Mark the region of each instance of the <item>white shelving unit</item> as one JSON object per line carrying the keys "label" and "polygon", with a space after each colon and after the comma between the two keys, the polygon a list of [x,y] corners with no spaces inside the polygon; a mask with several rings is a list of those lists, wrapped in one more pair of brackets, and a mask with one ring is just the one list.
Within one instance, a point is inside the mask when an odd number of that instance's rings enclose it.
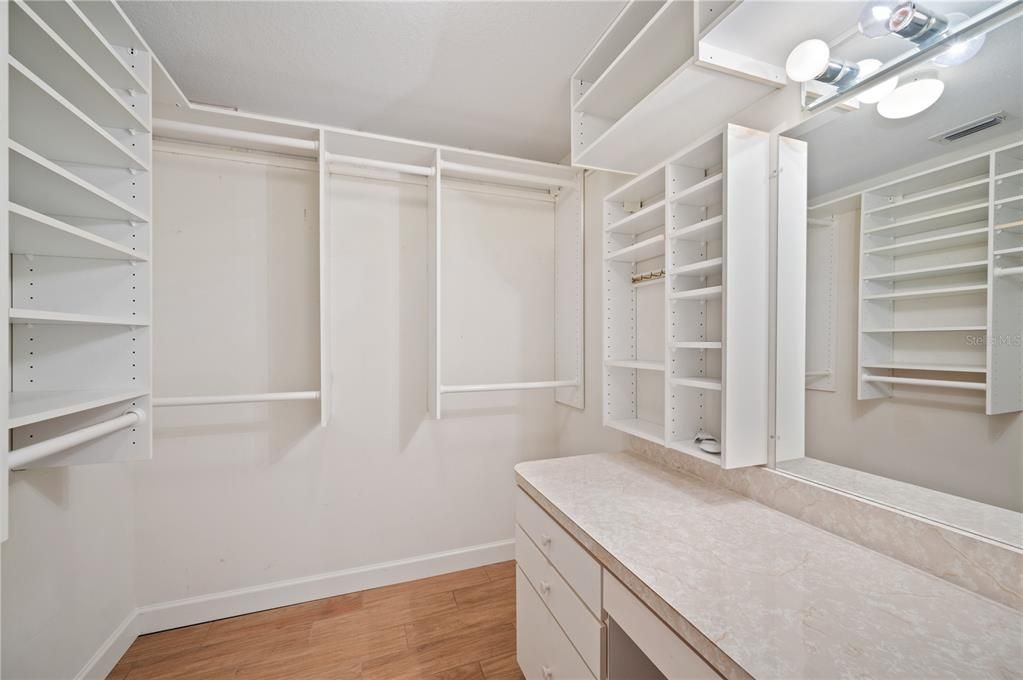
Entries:
{"label": "white shelving unit", "polygon": [[[637,173],[665,159],[665,149],[681,149],[724,120],[786,84],[783,67],[784,57],[765,59],[756,55],[743,54],[743,49],[732,45],[743,31],[743,21],[756,11],[744,6],[753,2],[630,1],[573,74],[571,87],[572,165]],[[686,111],[686,123],[681,126],[671,111]],[[698,96],[703,104],[696,108],[685,105]],[[784,36],[773,42],[786,42]]]}
{"label": "white shelving unit", "polygon": [[[148,251],[151,243],[149,56],[135,45],[127,47],[109,38],[103,12],[116,6],[102,1],[78,4],[67,1],[29,4],[15,0],[5,7],[10,30],[7,60],[10,106],[8,137],[9,186],[6,247],[10,286],[11,390],[8,406],[8,427],[11,432],[10,466],[16,469],[146,459],[151,456],[150,328],[151,288]],[[83,9],[109,5],[94,21]]]}
{"label": "white shelving unit", "polygon": [[[639,176],[605,197],[604,326],[604,425],[731,468],[767,462],[768,327],[769,139],[768,134],[731,125]],[[706,453],[694,443],[700,433],[719,438],[722,454]],[[633,279],[650,270],[666,272],[656,285],[638,287]],[[620,228],[642,222],[648,231]]]}
{"label": "white shelving unit", "polygon": [[858,398],[863,399],[893,397],[898,386],[985,392],[988,415],[1023,410],[1023,348],[1018,340],[1023,329],[1023,282],[1012,270],[1023,263],[1023,233],[1013,228],[1023,208],[1023,172],[1023,144],[1016,144],[928,170],[861,192],[861,220],[859,354]]}

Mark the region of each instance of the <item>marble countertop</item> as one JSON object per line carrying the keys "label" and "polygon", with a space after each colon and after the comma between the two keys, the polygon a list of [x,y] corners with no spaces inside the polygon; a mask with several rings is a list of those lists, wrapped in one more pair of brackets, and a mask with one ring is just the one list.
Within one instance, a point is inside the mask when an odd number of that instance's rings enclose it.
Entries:
{"label": "marble countertop", "polygon": [[926,678],[955,677],[1018,678],[1023,668],[1023,614],[923,572],[697,478],[670,471],[627,453],[608,453],[521,463],[515,467],[519,484],[683,638],[728,677],[787,678]]}

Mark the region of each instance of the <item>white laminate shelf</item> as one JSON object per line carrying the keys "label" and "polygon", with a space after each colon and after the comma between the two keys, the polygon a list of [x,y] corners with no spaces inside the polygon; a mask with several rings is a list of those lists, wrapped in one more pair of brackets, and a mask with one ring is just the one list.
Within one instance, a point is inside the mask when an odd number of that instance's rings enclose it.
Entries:
{"label": "white laminate shelf", "polygon": [[21,0],[9,2],[11,8],[9,53],[86,114],[92,121],[105,128],[131,129],[149,132],[151,127],[104,82],[97,72],[78,55],[67,43]]}
{"label": "white laminate shelf", "polygon": [[723,259],[720,257],[716,257],[676,267],[671,270],[671,275],[682,276],[705,276],[721,272]]}
{"label": "white laminate shelf", "polygon": [[921,268],[898,270],[865,276],[864,281],[882,281],[905,280],[920,278],[935,278],[958,275],[981,271],[986,271],[988,264],[986,260],[977,260],[967,262]]}
{"label": "white laminate shelf", "polygon": [[130,317],[116,317],[99,315],[58,312],[17,308],[10,308],[9,313],[9,321],[13,324],[66,325],[104,325],[138,327],[149,326],[148,321],[134,319]]}
{"label": "white laminate shelf", "polygon": [[906,236],[920,233],[985,222],[988,218],[988,202],[984,200],[973,202],[947,210],[941,210],[922,216],[899,220],[893,220],[889,223],[865,229],[864,234],[897,237]]}
{"label": "white laminate shelf", "polygon": [[986,283],[973,285],[952,286],[905,291],[896,291],[878,294],[865,295],[863,299],[869,301],[893,301],[962,295],[986,293],[988,289]]}
{"label": "white laminate shelf", "polygon": [[675,349],[684,350],[718,350],[722,349],[722,343],[719,341],[684,341],[672,343],[672,347]]}
{"label": "white laminate shelf", "polygon": [[986,391],[987,387],[986,382],[976,381],[960,381],[902,377],[886,376],[862,375],[863,382],[884,384],[942,388],[977,391]]}
{"label": "white laminate shelf", "polygon": [[11,56],[8,61],[10,92],[10,137],[49,160],[147,171],[147,166],[139,158],[70,102]]}
{"label": "white laminate shelf", "polygon": [[1023,194],[1017,195],[1002,198],[994,201],[994,203],[996,210],[1000,207],[1012,207],[1016,209],[1023,209]]}
{"label": "white laminate shelf", "polygon": [[87,231],[14,203],[9,203],[10,227],[10,252],[16,254],[135,261],[148,261],[146,256],[136,253],[133,249],[95,235]]}
{"label": "white laminate shelf", "polygon": [[988,237],[988,230],[986,226],[943,235],[890,244],[865,250],[865,254],[880,256],[894,256],[914,254],[944,249],[965,247],[986,244]]}
{"label": "white laminate shelf", "polygon": [[147,394],[146,390],[100,389],[93,390],[18,392],[10,393],[9,398],[8,428],[14,428],[77,413],[95,408],[139,398]]}
{"label": "white laminate shelf", "polygon": [[717,465],[721,465],[721,454],[714,454],[706,452],[699,448],[694,442],[688,441],[673,441],[666,444],[670,448]]}
{"label": "white laminate shelf", "polygon": [[626,114],[633,105],[641,100],[677,68],[682,58],[683,41],[679,40],[677,29],[678,21],[674,21],[675,16],[692,10],[679,6],[672,7],[673,3],[666,3],[662,8],[618,55],[577,101],[572,109],[603,118],[616,119]]}
{"label": "white laminate shelf", "polygon": [[698,389],[720,391],[722,388],[720,378],[715,378],[700,376],[691,376],[687,377],[673,378],[670,381],[672,385]]}
{"label": "white laminate shelf", "polygon": [[1023,256],[1023,246],[1017,246],[1013,247],[994,250],[994,255],[999,256],[1018,255]]}
{"label": "white laminate shelf", "polygon": [[612,368],[632,369],[663,372],[664,368],[663,362],[650,361],[644,360],[605,360],[605,366]]}
{"label": "white laminate shelf", "polygon": [[12,201],[52,215],[66,215],[79,217],[102,218],[132,222],[148,222],[147,217],[118,199],[78,177],[71,172],[16,142],[9,140],[11,188],[10,195]]}
{"label": "white laminate shelf", "polygon": [[674,231],[669,234],[669,239],[701,242],[721,240],[722,232],[723,217],[718,215],[687,226]]}
{"label": "white laminate shelf", "polygon": [[32,8],[50,27],[54,29],[75,52],[82,59],[112,88],[123,90],[136,90],[144,92],[148,90],[135,73],[117,54],[93,24],[74,3],[63,0],[33,3]]}
{"label": "white laminate shelf", "polygon": [[867,329],[862,331],[864,333],[935,333],[958,332],[982,332],[986,331],[986,326],[966,325],[961,326],[912,327],[892,328]]}
{"label": "white laminate shelf", "polygon": [[702,207],[721,204],[723,200],[723,191],[722,186],[723,174],[719,172],[681,191],[669,199],[671,204],[695,207]]}
{"label": "white laminate shelf", "polygon": [[664,224],[664,200],[659,200],[610,225],[605,231],[612,233],[636,234],[648,231]]}
{"label": "white laminate shelf", "polygon": [[664,441],[664,426],[650,421],[635,419],[626,419],[610,420],[606,422],[607,426],[629,434],[635,436],[663,445]]}
{"label": "white laminate shelf", "polygon": [[868,362],[862,366],[867,369],[909,371],[935,372],[974,373],[987,373],[986,367],[977,365],[963,365],[928,363],[900,362]]}
{"label": "white laminate shelf", "polygon": [[921,217],[934,212],[942,212],[971,205],[988,198],[989,186],[989,179],[986,175],[982,177],[976,177],[912,196],[908,198],[863,211],[865,216],[901,219],[916,215]]}
{"label": "white laminate shelf", "polygon": [[625,262],[630,262],[634,263],[665,255],[665,238],[663,233],[644,240],[624,248],[611,252],[605,259],[608,261]]}
{"label": "white laminate shelf", "polygon": [[673,293],[669,296],[672,300],[681,301],[705,301],[722,297],[722,286],[718,285]]}

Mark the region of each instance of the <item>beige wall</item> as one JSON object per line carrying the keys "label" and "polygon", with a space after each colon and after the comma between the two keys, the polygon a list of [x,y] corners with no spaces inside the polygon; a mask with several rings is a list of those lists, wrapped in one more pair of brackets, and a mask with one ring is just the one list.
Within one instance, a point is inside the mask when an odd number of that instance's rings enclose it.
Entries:
{"label": "beige wall", "polygon": [[837,229],[839,239],[836,350],[836,393],[808,390],[806,396],[806,455],[833,463],[1014,510],[1023,512],[1023,413],[988,416],[984,414],[983,392],[973,395],[952,391],[897,389],[895,398],[859,401],[856,395],[859,212],[855,211],[838,216]]}

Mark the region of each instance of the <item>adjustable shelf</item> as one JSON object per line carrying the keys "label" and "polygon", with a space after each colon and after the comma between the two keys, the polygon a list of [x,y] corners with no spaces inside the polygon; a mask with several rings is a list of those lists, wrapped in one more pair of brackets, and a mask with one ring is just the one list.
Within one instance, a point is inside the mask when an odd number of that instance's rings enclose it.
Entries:
{"label": "adjustable shelf", "polygon": [[133,400],[147,395],[145,390],[101,389],[97,390],[77,390],[55,391],[21,392],[10,394],[8,417],[8,428],[21,427],[35,423],[78,413],[100,407]]}
{"label": "adjustable shelf", "polygon": [[664,371],[664,362],[636,360],[609,360],[605,362],[605,366],[612,368],[634,369],[660,372]]}
{"label": "adjustable shelf", "polygon": [[[607,195],[604,202],[605,213],[604,330],[604,424],[705,460],[727,468],[765,463],[767,455],[768,424],[758,396],[768,390],[767,356],[753,349],[767,343],[768,234],[770,158],[767,134],[732,125],[705,138]],[[663,225],[661,233],[640,231],[634,244],[610,228],[628,223],[628,206],[655,206],[662,211],[660,219],[648,216],[646,224]],[[626,284],[639,272],[662,268],[667,272],[663,286],[642,288]],[[696,434],[715,436],[721,444],[722,454],[707,454],[695,445]],[[622,357],[649,357],[658,351],[664,354],[664,362],[626,359]],[[798,182],[798,172],[791,170],[788,176]]]}
{"label": "adjustable shelf", "polygon": [[664,234],[660,234],[645,239],[632,245],[610,252],[606,258],[609,261],[634,263],[652,259],[663,255],[664,251]]}
{"label": "adjustable shelf", "polygon": [[138,76],[121,58],[115,49],[100,33],[78,6],[67,0],[52,1],[33,3],[32,8],[41,19],[62,38],[75,53],[94,70],[97,74],[109,87],[122,90],[137,90],[146,91],[147,87]]}
{"label": "adjustable shelf", "polygon": [[[1012,255],[1000,253],[1023,245],[1005,240],[999,232],[999,215],[1013,215],[1015,197],[1003,193],[1014,189],[1017,167],[998,174],[1000,149],[956,161],[861,192],[860,313],[858,398],[869,399],[897,397],[899,387],[985,391],[987,414],[1023,409],[1018,380],[1021,348],[998,348],[986,338],[1009,336],[997,330],[999,319],[1018,318],[1023,299],[999,278],[995,257],[1009,262]],[[965,374],[991,376],[991,380],[951,380],[925,374]]]}
{"label": "adjustable shelf", "polygon": [[9,58],[9,88],[11,100],[10,138],[45,157],[63,162],[124,168],[132,170],[144,170],[148,167],[126,147],[43,81],[13,58]]}
{"label": "adjustable shelf", "polygon": [[147,122],[106,83],[89,64],[31,9],[21,0],[13,0],[10,4],[10,55],[54,89],[97,124],[105,128],[130,129],[147,133],[150,129]]}
{"label": "adjustable shelf", "polygon": [[669,239],[675,240],[692,241],[700,242],[721,239],[721,232],[723,220],[722,215],[717,215],[687,226],[681,227],[668,233]]}
{"label": "adjustable shelf", "polygon": [[36,255],[77,258],[124,260],[142,262],[149,259],[131,248],[93,234],[86,230],[66,223],[15,203],[9,203],[10,254]]}
{"label": "adjustable shelf", "polygon": [[50,215],[102,218],[127,222],[148,222],[147,215],[57,164],[15,142],[9,141],[9,156],[11,179],[10,200]]}
{"label": "adjustable shelf", "polygon": [[148,85],[150,56],[139,39],[129,48],[112,44],[88,13],[121,12],[109,0],[75,4],[66,0],[28,4],[21,0],[8,3],[10,40],[6,66],[9,79],[9,235],[5,244],[10,270],[9,322],[11,375],[8,420],[12,448],[8,460],[12,468],[21,469],[149,459],[152,448],[150,376],[152,337],[150,326],[150,164],[152,158]]}
{"label": "adjustable shelf", "polygon": [[646,206],[613,224],[606,228],[608,232],[632,234],[642,233],[663,225],[664,213],[663,199]]}
{"label": "adjustable shelf", "polygon": [[[572,165],[637,173],[662,162],[670,149],[678,149],[693,144],[694,138],[787,83],[781,68],[743,55],[739,51],[719,49],[699,29],[704,24],[698,3],[668,2],[629,2],[572,76],[571,118],[573,134]],[[687,110],[686,125],[679,125],[675,117],[665,112]],[[704,104],[696,108],[686,105],[698,96]]]}
{"label": "adjustable shelf", "polygon": [[687,300],[704,301],[717,299],[722,296],[723,290],[721,285],[700,288],[670,293],[670,300],[681,301]]}
{"label": "adjustable shelf", "polygon": [[87,314],[81,314],[17,308],[10,308],[9,313],[9,319],[12,324],[67,325],[106,325],[136,327],[143,327],[149,325],[148,321],[127,317],[117,317]]}

